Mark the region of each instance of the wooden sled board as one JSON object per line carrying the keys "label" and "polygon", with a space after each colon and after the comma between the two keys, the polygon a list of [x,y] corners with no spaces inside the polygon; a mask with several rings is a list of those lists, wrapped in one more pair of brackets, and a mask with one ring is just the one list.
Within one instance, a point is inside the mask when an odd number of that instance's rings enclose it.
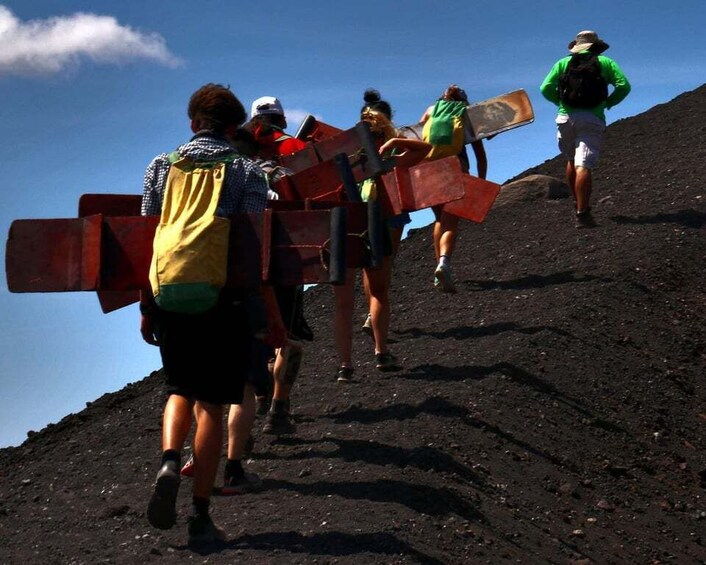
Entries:
{"label": "wooden sled board", "polygon": [[358,182],[390,170],[390,163],[381,159],[378,153],[369,125],[364,122],[360,122],[352,128],[310,144],[305,148],[295,153],[281,158],[281,164],[296,174],[304,170],[326,161],[332,161],[338,154],[345,154],[348,158],[355,180]]}
{"label": "wooden sled board", "polygon": [[[82,218],[39,220],[15,220],[11,225],[6,247],[6,272],[8,288],[11,292],[114,291],[133,291],[149,287],[148,275],[154,234],[159,218],[155,216],[145,217],[108,217],[94,215]],[[331,238],[331,210],[276,212],[266,221],[267,214],[238,214],[232,218],[227,286],[254,286],[262,282],[289,285],[329,282],[328,266],[322,262],[323,252]],[[254,254],[253,248],[263,252]]]}
{"label": "wooden sled board", "polygon": [[466,175],[462,171],[458,157],[453,156],[433,161],[423,162],[407,169],[395,168],[392,173],[384,175],[382,179],[386,194],[380,195],[386,215],[396,215],[406,212],[410,212],[448,203],[464,196],[463,180]]}
{"label": "wooden sled board", "polygon": [[368,229],[368,211],[366,203],[360,202],[313,200],[297,201],[278,200],[270,202],[273,210],[284,210],[288,211],[299,210],[324,210],[336,207],[344,207],[347,211],[346,264],[347,268],[359,268],[368,267],[371,261],[370,250],[370,244],[366,236]]}
{"label": "wooden sled board", "polygon": [[464,193],[463,198],[451,201],[443,206],[443,211],[474,222],[479,223],[483,222],[499,193],[501,186],[495,183],[466,174],[464,175],[463,184]]}
{"label": "wooden sled board", "polygon": [[314,143],[334,136],[343,132],[344,130],[317,120],[314,116],[309,114],[305,118],[300,125],[295,135],[296,138],[305,141]]}
{"label": "wooden sled board", "polygon": [[80,196],[79,201],[78,217],[84,217],[99,214],[106,216],[141,216],[142,195],[126,194],[88,193]]}
{"label": "wooden sled board", "polygon": [[[467,133],[465,142],[469,143],[491,137],[503,132],[534,122],[534,114],[532,104],[525,90],[520,89],[472,104],[466,110]],[[400,127],[401,134],[406,137],[417,139],[422,137],[423,123]]]}
{"label": "wooden sled board", "polygon": [[343,201],[344,193],[341,172],[334,160],[320,162],[293,174],[282,177],[273,187],[283,201],[303,201],[308,199],[330,201]]}
{"label": "wooden sled board", "polygon": [[[106,216],[140,216],[142,195],[113,194],[100,193],[96,194],[83,194],[79,199],[78,217],[84,217],[99,214]],[[116,291],[98,290],[97,295],[99,303],[103,312],[108,313],[139,301],[139,291],[134,290],[126,291]]]}

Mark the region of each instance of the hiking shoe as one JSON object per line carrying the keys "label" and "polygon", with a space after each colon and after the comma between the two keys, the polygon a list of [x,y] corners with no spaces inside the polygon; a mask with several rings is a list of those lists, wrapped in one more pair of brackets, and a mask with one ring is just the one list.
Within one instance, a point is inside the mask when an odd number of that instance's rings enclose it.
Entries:
{"label": "hiking shoe", "polygon": [[590,207],[582,212],[576,212],[576,219],[575,228],[580,229],[593,228],[597,226],[596,222],[591,213]]}
{"label": "hiking shoe", "polygon": [[447,265],[443,264],[439,264],[434,272],[435,282],[435,287],[446,293],[456,293],[457,291],[452,278],[451,268]]}
{"label": "hiking shoe", "polygon": [[361,328],[362,332],[370,336],[370,337],[374,337],[374,333],[373,331],[371,319],[371,315],[368,313],[366,318]]}
{"label": "hiking shoe", "polygon": [[193,453],[182,467],[180,471],[181,475],[189,478],[193,478],[194,470],[194,459]]}
{"label": "hiking shoe", "polygon": [[262,481],[258,475],[254,473],[244,472],[243,476],[239,477],[229,476],[224,476],[224,483],[221,492],[222,495],[227,496],[245,494],[261,490],[262,486]]}
{"label": "hiking shoe", "polygon": [[161,529],[170,529],[176,522],[176,503],[180,480],[178,465],[176,461],[167,461],[162,466],[157,474],[153,493],[148,504],[147,513],[147,517],[150,524],[156,528]]}
{"label": "hiking shoe", "polygon": [[337,372],[336,377],[337,382],[344,383],[353,381],[353,375],[354,369],[350,367],[340,367]]}
{"label": "hiking shoe", "polygon": [[296,433],[296,426],[288,412],[276,412],[271,410],[267,413],[264,426],[263,427],[262,432],[266,434],[279,435],[286,435]]}
{"label": "hiking shoe", "polygon": [[217,542],[226,542],[226,535],[224,530],[217,526],[209,516],[192,516],[188,518],[188,545],[193,547],[213,544]]}
{"label": "hiking shoe", "polygon": [[402,369],[402,366],[397,359],[392,353],[388,352],[382,353],[375,353],[376,367],[377,369],[384,372],[398,371]]}

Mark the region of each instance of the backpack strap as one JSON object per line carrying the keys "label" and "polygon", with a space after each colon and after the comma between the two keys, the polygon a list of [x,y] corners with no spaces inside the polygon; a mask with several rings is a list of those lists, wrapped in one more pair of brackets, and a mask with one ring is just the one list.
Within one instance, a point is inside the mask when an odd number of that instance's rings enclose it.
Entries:
{"label": "backpack strap", "polygon": [[197,161],[187,156],[183,156],[177,151],[173,151],[168,154],[168,158],[170,165],[182,160],[190,162],[192,167],[211,168],[222,163],[232,163],[240,155],[236,152],[230,152],[221,157],[213,159],[206,159]]}

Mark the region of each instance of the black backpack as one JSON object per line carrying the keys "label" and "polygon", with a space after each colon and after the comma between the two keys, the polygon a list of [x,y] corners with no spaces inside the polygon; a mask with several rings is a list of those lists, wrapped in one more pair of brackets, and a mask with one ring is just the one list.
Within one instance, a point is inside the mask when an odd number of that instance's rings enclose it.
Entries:
{"label": "black backpack", "polygon": [[608,84],[601,75],[600,65],[597,55],[590,53],[573,54],[566,70],[559,78],[559,97],[562,102],[571,107],[585,109],[594,108],[607,99],[608,95]]}

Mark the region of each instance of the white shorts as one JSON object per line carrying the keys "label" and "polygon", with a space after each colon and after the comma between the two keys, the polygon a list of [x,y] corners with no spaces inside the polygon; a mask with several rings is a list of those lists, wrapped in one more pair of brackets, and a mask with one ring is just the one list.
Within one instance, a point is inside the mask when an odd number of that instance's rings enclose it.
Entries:
{"label": "white shorts", "polygon": [[559,114],[556,119],[558,145],[562,154],[577,167],[592,169],[596,164],[598,160],[602,138],[606,125],[601,119],[589,112],[576,112],[569,115]]}

